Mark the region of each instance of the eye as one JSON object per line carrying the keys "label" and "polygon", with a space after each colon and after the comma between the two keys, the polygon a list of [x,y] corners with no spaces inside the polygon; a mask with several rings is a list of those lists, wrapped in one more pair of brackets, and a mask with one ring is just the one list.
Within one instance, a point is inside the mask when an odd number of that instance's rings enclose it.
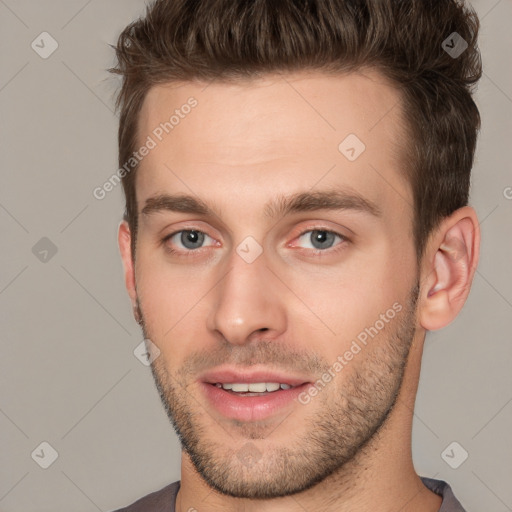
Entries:
{"label": "eye", "polygon": [[325,229],[317,228],[303,232],[297,239],[304,239],[306,243],[311,245],[305,248],[312,249],[317,253],[322,252],[332,248],[337,237],[341,242],[348,241],[347,237],[333,231]]}
{"label": "eye", "polygon": [[[200,248],[207,237],[211,240],[213,240],[204,232],[197,230],[181,230],[166,236],[162,241],[166,244],[172,243],[174,245],[178,245],[178,249],[185,250],[186,253]],[[172,252],[180,252],[170,248],[168,249]]]}
{"label": "eye", "polygon": [[[192,229],[185,229],[177,231],[166,236],[162,241],[168,251],[172,254],[181,254],[185,256],[192,255],[195,251],[204,247],[205,238],[215,242],[210,236],[200,230]],[[305,248],[312,250],[313,254],[320,254],[332,249],[337,239],[340,241],[337,245],[343,245],[341,242],[349,242],[348,238],[341,234],[328,229],[316,228],[305,231],[298,236],[298,239],[304,239],[303,244],[306,244]],[[336,251],[335,247],[332,251]]]}

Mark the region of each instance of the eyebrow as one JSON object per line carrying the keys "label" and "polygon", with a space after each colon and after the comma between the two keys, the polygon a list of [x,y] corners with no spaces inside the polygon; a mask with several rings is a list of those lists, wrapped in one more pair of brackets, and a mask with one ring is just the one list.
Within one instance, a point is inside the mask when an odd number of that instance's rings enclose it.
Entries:
{"label": "eyebrow", "polygon": [[[356,193],[339,190],[324,190],[312,192],[300,192],[289,195],[282,195],[269,201],[264,207],[264,215],[268,218],[273,219],[293,213],[322,210],[351,210],[369,214],[376,217],[382,217],[382,210],[373,202]],[[160,194],[147,199],[141,213],[147,215],[164,211],[180,212],[205,216],[218,216],[217,212],[201,199],[190,195],[182,194],[174,195]]]}

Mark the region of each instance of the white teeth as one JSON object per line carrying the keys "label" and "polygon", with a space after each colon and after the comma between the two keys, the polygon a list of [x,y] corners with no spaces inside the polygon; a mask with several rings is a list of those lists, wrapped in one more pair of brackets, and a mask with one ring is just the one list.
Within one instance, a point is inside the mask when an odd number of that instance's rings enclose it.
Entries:
{"label": "white teeth", "polygon": [[241,393],[246,392],[258,393],[269,392],[273,392],[282,389],[286,390],[291,388],[292,386],[287,384],[271,383],[263,383],[225,383],[223,384],[219,383],[215,384],[217,387],[232,391]]}
{"label": "white teeth", "polygon": [[248,392],[249,390],[249,384],[243,383],[233,383],[232,386],[232,391],[237,392]]}
{"label": "white teeth", "polygon": [[267,391],[267,385],[264,383],[252,383],[248,384],[248,390],[249,392],[262,393]]}

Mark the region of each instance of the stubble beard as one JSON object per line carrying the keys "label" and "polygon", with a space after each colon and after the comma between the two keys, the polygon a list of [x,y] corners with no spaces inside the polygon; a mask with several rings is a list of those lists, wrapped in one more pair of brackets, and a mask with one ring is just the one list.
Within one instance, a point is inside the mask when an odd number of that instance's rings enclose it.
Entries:
{"label": "stubble beard", "polygon": [[[303,420],[299,425],[293,417],[285,418],[280,425],[266,422],[246,423],[232,421],[229,425],[213,418],[199,403],[201,397],[193,396],[188,387],[193,380],[184,380],[187,372],[179,370],[171,377],[161,356],[151,363],[151,369],[161,401],[186,453],[197,471],[208,485],[222,494],[237,498],[258,499],[270,499],[292,495],[309,489],[336,472],[349,482],[357,470],[356,457],[371,447],[371,443],[385,423],[394,407],[401,388],[410,347],[415,333],[417,303],[419,288],[417,284],[411,291],[408,303],[387,328],[368,343],[350,364],[356,363],[349,373],[344,374],[345,369],[312,400],[314,410],[305,416],[299,408]],[[263,342],[256,345],[247,345],[247,354],[240,358],[245,364],[270,363],[278,361],[294,360],[287,354],[278,354],[279,348],[277,344]],[[286,444],[273,441],[270,435],[280,429],[285,432]],[[142,327],[145,338],[151,339],[139,305]],[[303,433],[293,436],[293,428],[298,425]],[[311,367],[317,368],[331,366],[312,362]],[[250,465],[244,455],[244,450],[250,453]],[[309,407],[297,404],[296,408]],[[211,432],[218,432],[215,438]]]}

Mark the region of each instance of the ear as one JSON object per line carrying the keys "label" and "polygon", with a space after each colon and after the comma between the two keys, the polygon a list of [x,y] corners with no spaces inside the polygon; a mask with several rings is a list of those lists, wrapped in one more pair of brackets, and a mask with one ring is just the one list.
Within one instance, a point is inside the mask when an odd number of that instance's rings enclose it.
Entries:
{"label": "ear", "polygon": [[453,321],[463,307],[469,293],[478,262],[480,242],[480,229],[477,217],[473,207],[464,207],[457,210],[450,216],[443,220],[440,226],[431,237],[422,263],[421,292],[421,303],[419,311],[419,318],[421,326],[427,330],[436,330],[446,326]]}
{"label": "ear", "polygon": [[134,262],[132,258],[131,249],[131,240],[132,238],[130,228],[127,221],[123,220],[120,224],[118,230],[118,243],[122,260],[124,272],[125,286],[131,301],[135,319],[139,324],[140,322],[138,311],[137,296],[135,282]]}

